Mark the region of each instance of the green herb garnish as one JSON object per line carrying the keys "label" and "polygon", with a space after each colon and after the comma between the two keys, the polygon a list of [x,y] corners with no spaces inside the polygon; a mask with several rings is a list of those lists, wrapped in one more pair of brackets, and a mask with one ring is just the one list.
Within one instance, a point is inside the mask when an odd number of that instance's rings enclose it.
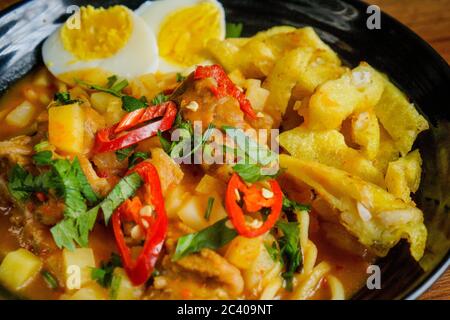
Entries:
{"label": "green herb garnish", "polygon": [[207,207],[205,212],[204,217],[206,220],[209,220],[212,210],[215,199],[214,197],[209,197],[208,200]]}
{"label": "green herb garnish", "polygon": [[228,219],[225,218],[202,230],[201,231],[183,236],[178,239],[176,250],[172,259],[175,261],[180,259],[187,255],[201,251],[203,249],[207,248],[215,250],[222,247],[231,241],[238,235],[236,229],[231,229],[226,226]]}
{"label": "green herb garnish", "polygon": [[226,38],[237,38],[241,36],[243,28],[243,24],[241,23],[226,23]]}

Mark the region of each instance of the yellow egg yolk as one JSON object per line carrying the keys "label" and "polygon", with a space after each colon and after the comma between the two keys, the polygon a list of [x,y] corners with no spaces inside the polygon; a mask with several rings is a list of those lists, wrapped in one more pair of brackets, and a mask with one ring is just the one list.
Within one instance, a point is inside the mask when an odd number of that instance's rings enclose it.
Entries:
{"label": "yellow egg yolk", "polygon": [[132,32],[133,24],[131,16],[128,10],[124,6],[117,5],[107,9],[101,8],[97,9],[91,6],[81,7],[80,14],[79,23],[77,23],[76,17],[71,17],[64,25],[61,29],[60,35],[64,48],[75,56],[78,60],[89,60],[107,58],[112,56],[125,46]]}
{"label": "yellow egg yolk", "polygon": [[161,26],[158,35],[158,44],[160,52],[160,56],[169,61],[178,65],[185,66],[190,66],[203,61],[206,57],[205,50],[206,43],[211,39],[220,37],[221,29],[221,18],[219,9],[211,3],[201,3],[196,5],[184,8],[174,12],[166,17]]}

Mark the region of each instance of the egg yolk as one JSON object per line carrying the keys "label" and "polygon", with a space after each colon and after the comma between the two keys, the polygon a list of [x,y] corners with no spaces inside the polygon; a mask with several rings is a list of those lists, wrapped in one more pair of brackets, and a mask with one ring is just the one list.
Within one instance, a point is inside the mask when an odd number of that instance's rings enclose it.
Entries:
{"label": "egg yolk", "polygon": [[61,29],[60,35],[64,48],[75,56],[78,60],[89,60],[107,58],[112,56],[125,46],[132,32],[133,27],[131,15],[125,7],[117,5],[107,9],[101,8],[97,9],[91,6],[82,7],[80,11],[80,17],[78,26],[74,17],[69,23],[70,18]]}
{"label": "egg yolk", "polygon": [[183,66],[190,66],[203,61],[205,58],[205,47],[208,41],[211,39],[220,37],[221,19],[219,9],[211,3],[201,3],[196,5],[177,10],[166,17],[161,26],[158,35],[158,44],[160,52],[160,56],[173,63]]}

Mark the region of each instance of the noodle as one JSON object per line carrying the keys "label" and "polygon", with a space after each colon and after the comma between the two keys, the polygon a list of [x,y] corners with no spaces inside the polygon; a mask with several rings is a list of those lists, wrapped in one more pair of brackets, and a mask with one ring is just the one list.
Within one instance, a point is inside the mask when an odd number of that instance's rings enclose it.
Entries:
{"label": "noodle", "polygon": [[307,276],[305,280],[298,285],[292,295],[292,299],[299,300],[305,300],[312,296],[317,289],[323,277],[330,271],[331,267],[327,262],[323,261],[316,266],[313,270],[310,275]]}
{"label": "noodle", "polygon": [[331,294],[331,299],[334,300],[345,300],[345,290],[343,286],[341,281],[339,279],[332,275],[327,275],[326,278],[328,282],[330,288]]}

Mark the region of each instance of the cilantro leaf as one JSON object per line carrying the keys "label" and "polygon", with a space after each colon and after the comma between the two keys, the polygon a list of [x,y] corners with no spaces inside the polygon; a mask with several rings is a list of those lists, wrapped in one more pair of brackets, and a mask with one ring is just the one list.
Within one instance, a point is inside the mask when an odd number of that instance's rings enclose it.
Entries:
{"label": "cilantro leaf", "polygon": [[278,239],[280,250],[280,254],[286,267],[285,271],[282,275],[286,282],[286,289],[291,292],[292,289],[292,281],[295,273],[300,266],[302,262],[302,255],[300,246],[299,229],[299,222],[292,222],[278,221],[276,225],[282,232],[283,236]]}
{"label": "cilantro leaf", "polygon": [[240,37],[243,29],[243,24],[241,23],[226,23],[226,38],[236,38]]}
{"label": "cilantro leaf", "polygon": [[151,104],[154,105],[163,104],[161,103],[167,102],[169,97],[163,93],[160,93],[154,97],[151,101]]}
{"label": "cilantro leaf", "polygon": [[71,99],[70,94],[69,92],[56,92],[54,96],[54,100],[60,105],[65,105],[74,103],[80,101],[76,99]]}
{"label": "cilantro leaf", "polygon": [[8,180],[8,187],[9,191],[13,198],[19,201],[24,201],[29,198],[32,191],[27,188],[25,182],[31,175],[20,165],[16,164],[12,169],[9,175]]}
{"label": "cilantro leaf", "polygon": [[227,218],[225,218],[204,229],[197,232],[185,235],[179,238],[175,252],[172,258],[175,261],[180,259],[187,255],[198,252],[205,248],[213,249],[214,250],[222,247],[231,241],[238,235],[236,229],[231,229],[226,226]]}
{"label": "cilantro leaf", "polygon": [[177,82],[181,82],[185,80],[187,78],[180,73],[177,73],[176,76],[176,80]]}
{"label": "cilantro leaf", "polygon": [[113,279],[113,273],[115,268],[123,266],[122,265],[120,257],[116,253],[112,253],[109,262],[102,261],[100,268],[92,268],[91,273],[91,279],[94,280],[98,283],[103,287],[108,288],[110,287]]}
{"label": "cilantro leaf", "polygon": [[251,183],[264,180],[278,176],[276,175],[278,174],[271,175],[263,174],[261,170],[262,170],[262,167],[256,164],[247,164],[243,163],[245,164],[237,164],[232,167],[235,172],[245,181]]}
{"label": "cilantro leaf", "polygon": [[101,208],[103,212],[105,223],[108,224],[110,218],[114,210],[122,203],[127,199],[134,195],[137,190],[142,184],[142,180],[138,173],[133,173],[120,180],[108,195],[96,208]]}
{"label": "cilantro leaf", "polygon": [[298,211],[307,211],[307,212],[311,211],[311,207],[308,205],[299,203],[289,199],[285,196],[283,196],[283,200],[282,205],[283,211],[293,211],[291,212]]}
{"label": "cilantro leaf", "polygon": [[139,162],[140,162],[149,158],[149,153],[145,152],[136,152],[132,154],[129,159],[129,168],[133,167],[135,165]]}
{"label": "cilantro leaf", "polygon": [[125,160],[134,150],[135,146],[131,146],[129,147],[117,150],[115,153],[117,158],[120,162]]}
{"label": "cilantro leaf", "polygon": [[122,101],[122,109],[128,112],[135,111],[135,110],[147,107],[147,102],[142,99],[138,99],[131,96],[125,95],[124,95],[121,97]]}
{"label": "cilantro leaf", "polygon": [[53,153],[50,151],[41,151],[32,156],[32,158],[36,165],[41,166],[50,165],[52,161],[52,159]]}

